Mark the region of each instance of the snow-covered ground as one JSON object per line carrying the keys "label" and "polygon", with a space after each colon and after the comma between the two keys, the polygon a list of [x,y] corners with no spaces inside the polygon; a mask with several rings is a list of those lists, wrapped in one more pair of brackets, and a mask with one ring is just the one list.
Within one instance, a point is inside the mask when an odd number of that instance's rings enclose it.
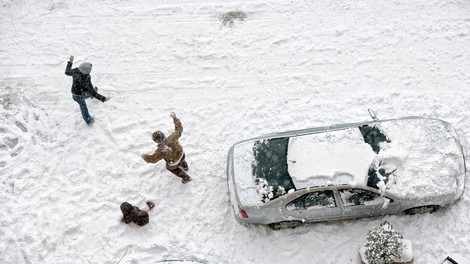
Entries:
{"label": "snow-covered ground", "polygon": [[[152,1],[139,0],[65,1],[1,0],[0,5],[0,198],[0,263],[155,263],[171,260],[184,260],[200,263],[359,263],[358,249],[365,243],[368,230],[386,219],[412,243],[416,263],[441,263],[448,254],[461,264],[470,262],[470,191],[468,187],[459,203],[432,214],[409,216],[403,215],[306,225],[292,230],[273,231],[263,226],[240,226],[229,210],[225,171],[227,151],[232,144],[240,140],[268,133],[370,119],[366,109],[373,108],[380,119],[414,115],[439,118],[452,123],[461,135],[470,135],[469,96],[470,76],[470,2],[462,0],[374,1],[369,0],[349,1],[203,1],[174,0]],[[185,128],[181,139],[194,181],[186,185],[166,170],[163,163],[147,164],[139,157],[143,153],[150,153],[157,147],[151,140],[151,133],[158,128],[168,133],[174,128],[169,115],[174,110]],[[71,78],[63,74],[69,55],[75,55],[75,67],[85,60],[93,63],[92,80],[102,94],[113,96],[109,102],[86,101],[96,124],[87,127],[70,93]],[[150,224],[144,227],[121,224],[119,206],[124,200],[143,208],[147,199],[157,203],[150,215]],[[235,21],[233,26],[223,24],[219,18],[228,11],[246,12],[246,22]],[[468,136],[461,139],[467,146]]]}

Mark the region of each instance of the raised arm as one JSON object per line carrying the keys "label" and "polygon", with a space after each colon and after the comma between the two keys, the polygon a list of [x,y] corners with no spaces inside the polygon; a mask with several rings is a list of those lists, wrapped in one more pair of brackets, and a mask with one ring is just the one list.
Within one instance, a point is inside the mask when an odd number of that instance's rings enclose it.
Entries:
{"label": "raised arm", "polygon": [[175,113],[173,112],[172,111],[171,116],[173,119],[175,127],[175,131],[168,137],[168,141],[171,142],[172,142],[180,138],[183,132],[183,127],[181,121],[177,118]]}
{"label": "raised arm", "polygon": [[71,76],[73,75],[72,66],[74,58],[74,57],[72,54],[69,58],[69,62],[68,60],[65,72],[66,75]]}

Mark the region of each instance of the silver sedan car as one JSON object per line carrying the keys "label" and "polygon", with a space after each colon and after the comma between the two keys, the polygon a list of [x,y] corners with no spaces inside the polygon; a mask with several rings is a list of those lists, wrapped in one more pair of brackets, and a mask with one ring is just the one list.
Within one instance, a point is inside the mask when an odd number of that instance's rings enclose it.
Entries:
{"label": "silver sedan car", "polygon": [[463,149],[454,128],[448,123],[438,119],[415,117],[407,117],[398,119],[382,120],[336,125],[272,134],[243,141],[232,146],[228,154],[227,173],[230,202],[237,220],[242,223],[264,224],[274,229],[298,226],[303,223],[404,213],[411,214],[426,212],[433,212],[458,200],[463,194],[466,169]]}

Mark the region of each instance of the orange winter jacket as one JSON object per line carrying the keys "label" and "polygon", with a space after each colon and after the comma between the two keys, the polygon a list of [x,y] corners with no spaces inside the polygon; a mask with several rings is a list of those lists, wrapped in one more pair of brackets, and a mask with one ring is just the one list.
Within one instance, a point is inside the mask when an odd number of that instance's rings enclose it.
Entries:
{"label": "orange winter jacket", "polygon": [[155,152],[151,155],[144,155],[143,158],[146,162],[151,163],[155,163],[163,159],[165,160],[167,164],[174,165],[173,163],[178,162],[181,158],[183,154],[183,150],[181,145],[179,144],[178,140],[182,134],[183,130],[182,124],[179,119],[175,117],[173,120],[175,125],[175,130],[167,139],[167,143],[163,145],[159,145]]}

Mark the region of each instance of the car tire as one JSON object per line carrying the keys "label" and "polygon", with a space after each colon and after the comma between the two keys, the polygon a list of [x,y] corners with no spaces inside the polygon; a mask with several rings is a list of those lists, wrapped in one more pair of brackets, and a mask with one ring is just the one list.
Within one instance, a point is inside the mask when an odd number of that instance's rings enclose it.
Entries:
{"label": "car tire", "polygon": [[429,206],[424,206],[411,208],[404,211],[405,214],[409,215],[413,215],[419,213],[432,213],[436,211],[440,208],[438,205],[427,205]]}
{"label": "car tire", "polygon": [[303,224],[302,223],[301,221],[281,221],[283,222],[279,222],[268,224],[269,227],[274,230],[278,230],[291,228],[292,229],[297,227]]}

